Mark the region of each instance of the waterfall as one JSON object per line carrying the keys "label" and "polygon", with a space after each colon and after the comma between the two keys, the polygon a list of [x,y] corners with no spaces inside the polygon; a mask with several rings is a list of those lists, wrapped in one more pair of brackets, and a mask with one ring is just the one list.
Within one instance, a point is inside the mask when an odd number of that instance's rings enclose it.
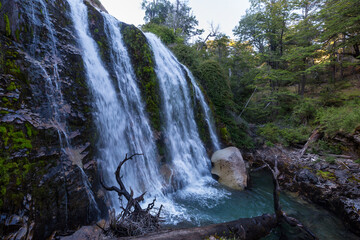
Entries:
{"label": "waterfall", "polygon": [[[111,47],[111,54],[110,54],[113,70],[116,75],[117,84],[115,87],[119,92],[119,104],[120,115],[115,117],[123,120],[125,124],[122,128],[122,130],[114,134],[113,129],[117,126],[109,125],[101,125],[105,128],[103,132],[108,134],[103,136],[109,146],[104,151],[104,157],[109,165],[108,171],[112,175],[118,164],[120,159],[122,159],[126,153],[132,153],[139,152],[144,155],[137,158],[133,164],[128,164],[124,166],[124,173],[125,171],[124,180],[127,186],[133,186],[134,191],[139,194],[145,191],[149,192],[153,196],[157,196],[162,195],[162,190],[164,183],[161,175],[158,170],[157,156],[157,152],[152,130],[150,126],[148,118],[145,113],[145,109],[137,83],[136,77],[129,57],[121,36],[119,27],[119,23],[115,18],[103,12],[105,31]],[[121,147],[114,151],[113,144],[118,144],[120,140]]]}
{"label": "waterfall", "polygon": [[[101,13],[103,17],[105,34],[109,42],[111,63],[107,70],[100,57],[97,44],[91,36],[89,30],[87,7],[81,0],[68,0],[71,10],[71,14],[78,39],[78,43],[81,49],[89,86],[92,92],[96,109],[94,115],[99,134],[98,153],[98,159],[107,185],[117,185],[114,174],[118,164],[124,158],[125,154],[142,153],[143,155],[125,164],[122,170],[123,181],[128,189],[133,189],[136,195],[147,192],[147,200],[157,197],[158,204],[163,204],[167,221],[177,222],[175,218],[190,219],[191,217],[181,205],[177,203],[177,199],[191,197],[206,202],[210,199],[214,203],[204,203],[209,206],[216,203],[217,196],[224,196],[224,192],[215,188],[216,183],[210,176],[210,163],[204,146],[200,139],[191,104],[190,89],[186,81],[185,72],[190,76],[193,88],[205,114],[214,148],[218,148],[219,144],[210,117],[210,111],[200,90],[190,72],[178,62],[166,47],[156,38],[152,35],[146,34],[155,55],[156,67],[156,72],[159,82],[162,101],[163,127],[167,151],[169,155],[168,162],[172,172],[172,181],[165,181],[159,171],[158,155],[153,135],[137,83],[137,80],[121,35],[118,21],[106,13]],[[121,208],[117,194],[109,194],[112,205],[118,212]]]}
{"label": "waterfall", "polygon": [[[210,163],[204,145],[200,139],[192,107],[190,95],[190,90],[186,78],[184,68],[176,59],[174,55],[168,50],[154,34],[146,33],[146,36],[152,48],[154,54],[156,65],[155,71],[159,80],[162,104],[163,106],[162,110],[164,117],[164,127],[165,137],[168,142],[167,146],[171,160],[172,168],[175,172],[174,177],[177,184],[176,189],[199,181],[204,176],[210,176]],[[201,96],[200,89],[194,84],[197,96]],[[217,140],[214,144],[218,148]]]}
{"label": "waterfall", "polygon": [[193,75],[188,68],[180,63],[177,63],[182,65],[183,69],[185,69],[185,70],[191,81],[192,86],[195,92],[195,96],[198,100],[199,101],[205,116],[205,120],[208,126],[208,128],[210,136],[214,150],[215,151],[220,149],[220,144],[218,138],[216,134],[215,126],[213,120],[211,116],[211,111],[209,107],[206,102],[201,90],[196,82],[196,81]]}
{"label": "waterfall", "polygon": [[[111,46],[112,71],[116,73],[116,80],[112,81],[100,58],[95,41],[91,37],[89,31],[87,9],[84,3],[80,0],[69,0],[72,17],[79,40],[79,44],[83,52],[83,58],[88,80],[94,99],[96,108],[95,117],[98,130],[100,134],[99,141],[99,157],[98,161],[103,169],[104,179],[108,185],[117,185],[114,174],[118,164],[127,154],[139,153],[143,154],[135,159],[126,163],[123,170],[123,181],[128,189],[133,189],[136,195],[147,191],[153,196],[162,195],[162,189],[163,183],[161,176],[158,172],[156,147],[150,126],[144,110],[139,91],[136,84],[135,74],[132,69],[130,61],[125,48],[123,45],[117,20],[108,15],[103,13],[106,33]],[[119,211],[121,207],[118,198],[117,194],[110,194],[112,202],[112,206]]]}
{"label": "waterfall", "polygon": [[[59,56],[56,44],[57,40],[55,36],[53,23],[51,21],[47,7],[43,0],[34,0],[30,4],[31,13],[28,15],[33,25],[34,32],[32,42],[29,48],[29,57],[32,58],[32,62],[35,63],[33,67],[40,69],[41,75],[45,81],[45,92],[49,106],[49,116],[48,116],[50,123],[57,131],[61,149],[61,167],[64,180],[63,186],[66,190],[66,176],[65,171],[64,158],[68,158],[74,162],[75,158],[72,153],[72,148],[68,134],[66,123],[66,116],[65,111],[61,108],[65,106],[65,104],[61,90],[60,76],[59,75],[58,66]],[[99,210],[91,189],[91,186],[87,177],[81,166],[78,166],[82,175],[82,180],[90,203],[90,207],[96,214],[100,214],[100,210]],[[43,31],[47,31],[48,40],[45,42],[40,42],[38,30]],[[67,192],[65,189],[65,224],[68,220]],[[34,12],[41,12],[43,19],[39,19]],[[50,56],[42,57],[42,51],[50,54]],[[35,11],[35,7],[41,8],[39,11]]]}
{"label": "waterfall", "polygon": [[208,208],[212,208],[229,195],[228,191],[217,188],[217,182],[212,179],[210,172],[210,161],[207,155],[204,145],[201,140],[198,131],[191,102],[190,89],[186,77],[189,76],[192,87],[195,92],[195,97],[199,100],[207,122],[214,149],[219,149],[219,144],[211,118],[210,110],[206,103],[201,91],[189,70],[179,62],[176,58],[154,34],[150,33],[145,33],[154,54],[156,64],[155,69],[159,82],[161,95],[163,119],[164,124],[163,129],[165,136],[166,147],[170,157],[170,163],[173,173],[174,187],[174,192],[166,196],[172,200],[169,212],[166,213],[167,220],[175,224],[180,221],[200,222],[204,220],[200,213],[196,213],[182,206],[184,202],[191,201],[190,205],[196,205],[200,203]]}

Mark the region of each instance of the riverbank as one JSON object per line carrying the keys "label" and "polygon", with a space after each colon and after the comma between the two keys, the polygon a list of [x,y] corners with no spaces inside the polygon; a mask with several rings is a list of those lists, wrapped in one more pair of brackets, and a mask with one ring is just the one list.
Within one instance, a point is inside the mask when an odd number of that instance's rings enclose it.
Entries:
{"label": "riverbank", "polygon": [[281,147],[264,147],[253,152],[244,154],[244,159],[248,160],[253,167],[262,165],[262,160],[272,163],[277,159],[280,172],[279,180],[282,190],[285,190],[296,193],[302,197],[331,211],[341,218],[349,229],[356,234],[360,236],[360,166],[353,159],[346,156],[334,156],[330,161],[324,156],[308,153],[299,158],[300,149],[292,149]]}

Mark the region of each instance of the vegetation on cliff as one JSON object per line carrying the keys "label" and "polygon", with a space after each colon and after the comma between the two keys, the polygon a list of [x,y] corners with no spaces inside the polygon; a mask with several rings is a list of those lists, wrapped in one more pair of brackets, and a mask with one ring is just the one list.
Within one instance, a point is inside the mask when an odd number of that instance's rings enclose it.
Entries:
{"label": "vegetation on cliff", "polygon": [[[252,148],[256,144],[299,146],[303,145],[314,129],[320,126],[325,135],[322,140],[331,146],[336,133],[352,134],[359,123],[359,106],[360,86],[358,82],[360,61],[359,44],[359,25],[355,11],[360,9],[354,0],[345,0],[340,2],[328,0],[317,1],[311,4],[307,1],[295,0],[293,1],[251,1],[251,6],[234,30],[236,40],[214,30],[212,40],[204,39],[192,44],[176,39],[180,37],[174,30],[171,35],[167,14],[172,11],[167,9],[166,1],[158,5],[154,17],[149,6],[143,4],[145,10],[145,18],[148,22],[142,29],[158,34],[184,64],[188,66],[202,85],[214,109],[218,130],[224,142],[231,143],[243,148]],[[187,39],[192,35],[188,35],[182,39]],[[337,20],[341,18],[341,25]],[[254,141],[250,140],[251,135]]]}

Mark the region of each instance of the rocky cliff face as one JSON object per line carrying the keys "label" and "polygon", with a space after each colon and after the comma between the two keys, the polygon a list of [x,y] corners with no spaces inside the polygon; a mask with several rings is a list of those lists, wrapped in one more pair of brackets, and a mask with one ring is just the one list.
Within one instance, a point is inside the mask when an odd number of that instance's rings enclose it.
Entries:
{"label": "rocky cliff face", "polygon": [[[0,2],[0,149],[0,198],[1,220],[0,236],[15,232],[22,226],[31,226],[34,239],[41,239],[50,235],[56,230],[63,231],[74,229],[81,225],[97,220],[101,214],[100,209],[104,209],[103,193],[99,190],[97,182],[98,177],[94,155],[97,132],[93,125],[91,95],[87,86],[82,57],[78,48],[71,19],[69,15],[69,6],[65,0],[53,1],[34,0],[34,1],[6,0]],[[88,7],[94,15],[101,15],[89,2]],[[19,221],[9,221],[15,217]],[[96,202],[90,197],[93,193]]]}
{"label": "rocky cliff face", "polygon": [[[86,69],[72,19],[68,0],[1,0],[0,5],[0,174],[0,235],[16,238],[27,237],[35,239],[43,239],[54,233],[61,234],[76,229],[82,225],[92,223],[107,214],[108,200],[99,185],[99,174],[97,166],[97,145],[100,134],[95,126],[93,113],[95,108],[92,90],[88,86]],[[154,56],[145,36],[141,31],[132,25],[118,23],[135,73],[157,146],[159,166],[166,165],[164,145],[166,141],[161,124],[162,117],[158,80],[154,70]],[[112,81],[116,84],[116,73],[111,62],[111,41],[107,39],[106,29],[101,11],[106,11],[98,0],[83,0],[87,7],[90,36],[95,40],[100,57]],[[211,141],[202,109],[191,82],[188,81],[189,89],[192,89],[191,100],[202,140],[207,146],[208,154],[212,151]]]}

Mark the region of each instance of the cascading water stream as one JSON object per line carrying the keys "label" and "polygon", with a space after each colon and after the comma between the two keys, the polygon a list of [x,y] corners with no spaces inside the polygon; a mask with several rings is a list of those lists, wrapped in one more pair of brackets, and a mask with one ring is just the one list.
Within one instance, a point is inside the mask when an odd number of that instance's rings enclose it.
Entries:
{"label": "cascading water stream", "polygon": [[[99,133],[101,133],[99,139],[99,161],[103,169],[104,177],[105,182],[109,185],[117,185],[114,174],[116,168],[118,164],[125,156],[125,154],[142,153],[142,156],[137,156],[135,160],[128,162],[124,166],[124,175],[123,180],[128,189],[132,188],[136,194],[142,193],[146,190],[154,196],[161,196],[163,183],[160,174],[158,173],[156,149],[152,136],[152,132],[144,112],[144,107],[141,101],[140,93],[136,86],[134,74],[130,64],[130,60],[123,45],[117,21],[111,17],[104,13],[105,29],[112,47],[111,51],[112,67],[116,75],[116,79],[111,79],[107,71],[101,61],[95,41],[91,37],[89,31],[87,8],[83,1],[79,0],[68,0],[71,8],[71,14],[79,40],[79,44],[83,52],[83,58],[88,80],[94,99],[96,108],[95,117]],[[116,210],[120,211],[120,205],[117,195],[111,195],[112,205]]]}
{"label": "cascading water stream", "polygon": [[188,209],[183,207],[182,202],[186,199],[191,199],[194,203],[200,203],[210,209],[218,204],[222,199],[227,198],[229,194],[226,190],[218,188],[217,182],[212,179],[210,172],[210,161],[208,157],[203,143],[200,138],[191,103],[190,91],[185,74],[187,73],[191,80],[196,96],[200,102],[205,114],[214,148],[218,149],[219,145],[213,125],[210,116],[210,110],[205,101],[200,89],[196,84],[195,80],[186,67],[179,63],[175,57],[155,35],[151,33],[145,33],[154,54],[156,64],[155,71],[159,81],[162,104],[163,120],[165,124],[163,128],[167,144],[166,147],[169,152],[173,177],[175,183],[173,187],[174,193],[167,195],[172,201],[173,207],[166,213],[167,220],[172,223],[176,223],[180,221],[198,222],[201,217],[188,212]]}
{"label": "cascading water stream", "polygon": [[[30,56],[36,64],[35,68],[39,68],[41,70],[43,78],[46,80],[45,85],[45,91],[49,105],[49,118],[53,127],[55,127],[58,133],[62,156],[60,158],[68,157],[73,161],[74,157],[71,151],[72,148],[70,142],[67,131],[66,122],[66,116],[65,111],[61,108],[65,105],[61,91],[59,71],[58,70],[58,52],[56,44],[57,40],[55,36],[53,23],[51,21],[46,4],[43,0],[33,0],[31,4],[31,11],[29,17],[33,25],[34,36],[29,51]],[[100,212],[92,192],[90,184],[87,177],[82,168],[78,166],[82,175],[82,178],[88,198],[90,202],[90,207],[96,211],[99,215]],[[48,33],[47,35],[49,39],[45,42],[40,41],[38,33],[38,29],[46,30]],[[41,51],[43,48],[45,52],[50,52],[50,56],[46,56],[46,60],[51,64],[44,67],[44,59],[41,55]],[[66,179],[64,161],[61,159],[61,168],[63,172],[64,180],[64,187],[66,190]],[[67,214],[68,210],[67,201],[67,192],[65,189],[65,212],[66,218],[65,222],[67,223]],[[39,7],[43,19],[40,19],[36,16],[34,7]],[[49,74],[45,67],[52,70],[52,74]]]}
{"label": "cascading water stream", "polygon": [[198,100],[199,101],[205,116],[205,120],[207,123],[210,136],[214,150],[215,151],[220,149],[220,144],[218,138],[216,134],[215,126],[211,116],[211,111],[209,107],[206,102],[201,90],[196,82],[196,81],[193,75],[187,67],[180,63],[176,60],[185,70],[191,81],[191,83],[195,92],[195,95]]}
{"label": "cascading water stream", "polygon": [[[105,31],[111,47],[111,54],[110,54],[113,70],[116,75],[116,84],[115,88],[119,91],[119,96],[118,100],[120,104],[119,108],[122,114],[115,117],[123,120],[125,124],[122,132],[115,132],[111,130],[117,127],[111,125],[105,126],[101,126],[108,128],[102,132],[108,134],[101,137],[109,143],[109,139],[114,142],[104,150],[104,157],[111,166],[107,171],[112,175],[118,164],[120,159],[127,153],[141,152],[144,155],[137,159],[135,164],[128,164],[124,166],[124,172],[127,172],[123,179],[127,186],[135,186],[134,191],[139,194],[146,191],[153,196],[161,196],[164,182],[158,170],[157,155],[156,145],[152,133],[139,90],[137,86],[135,74],[132,67],[131,62],[121,36],[119,27],[119,23],[115,18],[103,12]],[[119,142],[125,147],[115,149],[110,146]]]}
{"label": "cascading water stream", "polygon": [[162,111],[164,116],[165,125],[164,127],[165,137],[169,142],[167,147],[172,163],[174,172],[176,171],[175,179],[177,182],[177,189],[199,181],[206,176],[210,176],[210,162],[207,156],[206,151],[199,135],[192,108],[189,90],[183,68],[178,62],[174,56],[161,42],[156,36],[150,33],[145,34],[152,48],[155,57],[156,67],[155,71],[159,80],[162,101],[163,107]]}

